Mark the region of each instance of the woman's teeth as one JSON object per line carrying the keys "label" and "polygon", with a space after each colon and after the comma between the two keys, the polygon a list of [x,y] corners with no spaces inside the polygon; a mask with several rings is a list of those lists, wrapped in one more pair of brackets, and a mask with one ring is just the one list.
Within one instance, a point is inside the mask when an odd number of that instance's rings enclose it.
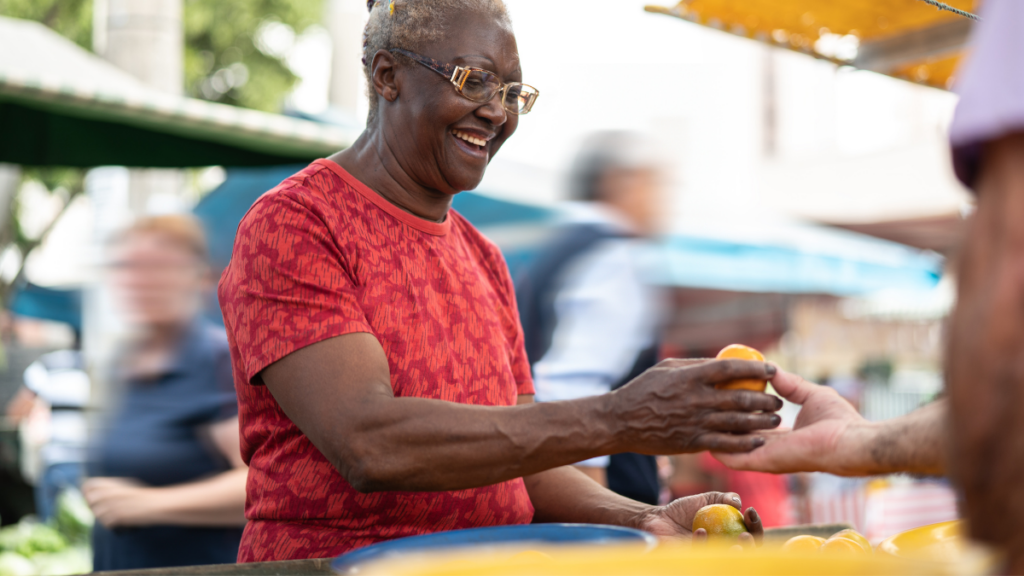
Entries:
{"label": "woman's teeth", "polygon": [[453,130],[452,132],[454,136],[477,146],[486,146],[487,142],[486,140],[474,137],[466,133],[457,130]]}

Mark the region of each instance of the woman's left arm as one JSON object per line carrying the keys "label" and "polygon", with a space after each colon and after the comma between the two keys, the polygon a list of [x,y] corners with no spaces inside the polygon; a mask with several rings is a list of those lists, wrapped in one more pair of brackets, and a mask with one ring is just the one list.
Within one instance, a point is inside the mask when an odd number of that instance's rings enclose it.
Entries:
{"label": "woman's left arm", "polygon": [[[643,530],[662,537],[689,537],[693,535],[691,528],[695,514],[700,508],[712,504],[726,504],[742,510],[740,497],[734,493],[711,492],[678,499],[664,506],[652,506],[621,496],[602,486],[572,466],[562,466],[524,477],[527,490],[535,510],[534,522],[541,523],[557,522],[617,525]],[[740,542],[748,545],[763,538],[763,528],[759,517],[752,507],[743,516],[751,536],[741,537]],[[533,395],[521,395],[517,404],[533,403]]]}
{"label": "woman's left arm", "polygon": [[240,455],[238,420],[237,416],[210,426],[210,436],[218,450],[230,463],[231,469],[206,479],[164,487],[150,487],[126,478],[92,478],[83,483],[83,493],[99,522],[109,528],[129,526],[168,525],[207,527],[240,527],[244,525],[245,487],[248,469]]}

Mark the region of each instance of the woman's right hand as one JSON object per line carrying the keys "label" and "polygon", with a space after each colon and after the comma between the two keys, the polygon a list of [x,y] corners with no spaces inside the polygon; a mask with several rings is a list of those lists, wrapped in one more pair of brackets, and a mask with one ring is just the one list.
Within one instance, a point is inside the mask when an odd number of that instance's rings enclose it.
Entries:
{"label": "woman's right hand", "polygon": [[649,454],[677,454],[709,450],[726,453],[750,451],[764,444],[766,439],[750,432],[776,428],[782,419],[774,413],[783,406],[781,399],[764,393],[745,390],[715,390],[717,383],[743,378],[770,379],[776,374],[776,368],[769,363],[738,360],[686,360],[668,359],[648,370],[609,396],[613,419],[621,427],[617,435],[630,451]]}

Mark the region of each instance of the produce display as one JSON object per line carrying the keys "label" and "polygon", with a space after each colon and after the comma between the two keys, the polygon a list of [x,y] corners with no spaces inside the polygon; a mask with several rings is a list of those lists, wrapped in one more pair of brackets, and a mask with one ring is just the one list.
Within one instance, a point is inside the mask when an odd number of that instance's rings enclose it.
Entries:
{"label": "produce display", "polygon": [[784,543],[781,548],[784,552],[817,553],[849,555],[868,555],[873,553],[873,549],[866,537],[851,528],[836,533],[827,539],[808,535],[800,535],[791,538]]}
{"label": "produce display", "polygon": [[[722,349],[715,358],[718,359],[734,359],[756,361],[764,362],[765,359],[762,353],[755,349],[741,344],[732,344]],[[767,382],[763,380],[751,379],[737,379],[717,384],[715,388],[728,390],[739,389],[750,390],[760,392],[764,392],[767,386]]]}
{"label": "produce display", "polygon": [[17,524],[0,529],[0,576],[60,576],[87,573],[92,571],[92,554],[88,544],[94,518],[82,496],[77,490],[69,490],[62,493],[58,499],[55,517],[51,523],[43,524],[31,517],[24,519]]}

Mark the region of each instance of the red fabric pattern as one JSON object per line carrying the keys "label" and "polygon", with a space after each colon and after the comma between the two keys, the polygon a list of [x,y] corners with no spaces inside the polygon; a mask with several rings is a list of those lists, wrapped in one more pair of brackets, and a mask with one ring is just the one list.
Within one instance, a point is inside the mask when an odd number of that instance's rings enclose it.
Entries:
{"label": "red fabric pattern", "polygon": [[473,405],[512,406],[519,395],[534,393],[509,274],[499,250],[453,210],[442,224],[425,221],[398,209],[329,160],[319,160],[261,197],[240,224],[231,263],[221,279],[218,292],[230,343],[235,383],[239,401],[242,454],[250,467],[247,485],[246,525],[238,562],[328,557],[380,541],[437,531],[530,522],[534,511],[521,478],[478,489],[428,493],[396,492],[361,494],[353,489],[283,412],[258,376],[266,366],[305,346],[347,333],[366,332],[378,337],[387,355],[394,395],[439,399]]}

